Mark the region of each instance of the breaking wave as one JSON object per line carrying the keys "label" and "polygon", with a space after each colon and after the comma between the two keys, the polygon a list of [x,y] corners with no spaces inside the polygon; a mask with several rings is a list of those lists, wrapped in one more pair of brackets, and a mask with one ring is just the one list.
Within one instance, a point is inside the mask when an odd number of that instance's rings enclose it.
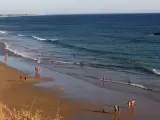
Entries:
{"label": "breaking wave", "polygon": [[3,34],[7,34],[9,32],[5,31],[1,31],[0,29],[0,33]]}
{"label": "breaking wave", "polygon": [[45,41],[46,39],[35,36],[32,36],[34,39],[42,41]]}

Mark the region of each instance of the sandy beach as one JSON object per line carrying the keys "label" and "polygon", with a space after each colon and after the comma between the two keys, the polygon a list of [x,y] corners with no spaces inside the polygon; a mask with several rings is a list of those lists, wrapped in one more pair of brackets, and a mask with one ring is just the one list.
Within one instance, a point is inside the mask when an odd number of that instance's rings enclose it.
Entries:
{"label": "sandy beach", "polygon": [[[0,86],[0,101],[7,106],[12,109],[14,108],[19,109],[29,109],[31,106],[34,100],[35,100],[33,107],[33,111],[37,110],[42,110],[43,112],[42,114],[46,117],[48,116],[53,117],[55,114],[58,106],[59,106],[60,110],[60,115],[62,115],[65,119],[66,120],[70,120],[75,117],[75,115],[84,110],[88,108],[92,108],[91,105],[80,104],[80,103],[62,99],[59,97],[61,93],[62,94],[60,90],[56,89],[54,91],[50,92],[37,88],[32,86],[33,84],[39,82],[39,81],[44,82],[49,80],[49,78],[42,78],[30,77],[25,74],[24,73],[12,68],[8,67],[1,63],[0,66],[1,77]],[[27,78],[27,82],[20,80],[20,76],[26,76]]]}
{"label": "sandy beach", "polygon": [[[101,110],[103,107],[99,105],[87,104],[82,103],[78,101],[69,100],[61,98],[61,95],[65,94],[64,93],[60,88],[56,87],[52,90],[42,89],[38,87],[34,87],[33,85],[39,83],[43,83],[51,81],[56,81],[56,79],[50,78],[40,77],[30,76],[27,74],[14,68],[8,66],[3,63],[0,63],[0,74],[1,72],[0,79],[1,77],[0,84],[0,103],[1,103],[7,106],[11,110],[15,108],[16,110],[20,110],[22,109],[27,110],[31,108],[32,105],[32,109],[33,113],[37,110],[43,111],[42,112],[42,116],[45,118],[54,118],[56,115],[57,110],[59,110],[59,114],[64,118],[61,118],[67,120],[78,119],[75,117],[80,115],[82,117],[87,114],[89,113],[89,117],[94,115],[94,110]],[[5,48],[4,44],[0,44],[0,52],[3,58],[3,54],[4,55],[6,50],[3,48]],[[112,118],[114,114],[108,115],[101,114],[100,117],[105,118],[106,116],[110,118],[111,117]],[[9,57],[15,56],[15,54],[7,50]],[[27,82],[23,81],[25,76],[27,78]],[[86,111],[89,110],[93,110],[93,112],[91,111]],[[17,55],[16,55],[16,57],[21,57]],[[20,76],[22,76],[22,79],[20,79]]]}
{"label": "sandy beach", "polygon": [[[47,77],[34,77],[34,73],[27,74],[23,72],[22,73],[23,69],[18,70],[9,66],[10,64],[24,68],[28,66],[23,66],[19,61],[15,61],[15,60],[11,58],[16,56],[13,53],[8,51],[9,55],[9,61],[5,64],[0,62],[0,101],[11,109],[15,108],[19,110],[22,109],[30,109],[33,103],[33,113],[38,109],[38,110],[42,111],[42,115],[46,118],[55,116],[58,108],[60,108],[59,112],[63,119],[68,120],[108,120],[115,120],[113,106],[114,104],[118,104],[122,106],[121,120],[126,120],[130,119],[139,120],[139,119],[146,120],[157,120],[159,111],[159,103],[150,100],[140,96],[133,94],[129,94],[117,91],[103,89],[95,86],[91,84],[83,82],[82,81],[72,77],[56,73],[48,73],[48,75],[42,74],[42,76],[44,75]],[[134,117],[129,114],[128,115],[127,100],[128,100],[134,97],[137,99],[136,114]],[[5,52],[4,44],[0,44],[0,51],[2,60],[3,60],[3,56]],[[70,96],[65,93],[70,92],[75,96],[69,98],[61,96]],[[20,80],[20,76],[27,78],[27,82]],[[117,86],[117,88],[120,87],[124,89],[130,89],[125,86]],[[34,85],[41,86],[47,86],[47,89],[43,89],[43,87],[37,87]],[[102,108],[106,109],[106,113],[101,112]],[[42,72],[44,73],[47,71],[42,69]],[[54,78],[49,76],[47,76],[53,74]],[[52,87],[52,89],[49,88],[50,84]],[[56,84],[53,88],[52,84]],[[73,97],[77,99],[69,99]],[[108,89],[110,85],[108,82]],[[15,57],[20,57],[19,55]],[[34,66],[32,70],[34,71]],[[122,105],[122,103],[126,103]],[[69,88],[71,89],[64,89]]]}

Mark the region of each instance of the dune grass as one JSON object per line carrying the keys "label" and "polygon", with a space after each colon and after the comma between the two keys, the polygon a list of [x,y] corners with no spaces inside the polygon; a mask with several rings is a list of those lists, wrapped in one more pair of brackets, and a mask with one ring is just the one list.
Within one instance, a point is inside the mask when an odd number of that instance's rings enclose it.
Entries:
{"label": "dune grass", "polygon": [[34,112],[32,111],[33,103],[32,104],[29,110],[23,110],[25,109],[17,110],[15,108],[12,110],[10,109],[5,105],[1,103],[0,104],[0,120],[60,120],[64,118],[59,114],[60,109],[57,103],[57,107],[58,106],[55,116],[54,114],[54,117],[42,117],[42,113],[43,114],[41,111],[37,110]]}

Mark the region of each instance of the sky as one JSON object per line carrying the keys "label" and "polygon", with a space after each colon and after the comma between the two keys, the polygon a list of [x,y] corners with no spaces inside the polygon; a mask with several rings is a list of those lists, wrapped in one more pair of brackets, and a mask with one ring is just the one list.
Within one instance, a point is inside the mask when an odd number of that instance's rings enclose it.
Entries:
{"label": "sky", "polygon": [[157,12],[155,13],[160,13],[160,0],[0,0],[0,14],[84,14],[110,13],[152,13]]}

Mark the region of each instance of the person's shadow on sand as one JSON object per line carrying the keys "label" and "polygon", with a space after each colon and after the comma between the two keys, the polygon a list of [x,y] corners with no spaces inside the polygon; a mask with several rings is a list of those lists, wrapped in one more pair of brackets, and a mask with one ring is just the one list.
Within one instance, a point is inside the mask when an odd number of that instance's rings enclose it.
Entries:
{"label": "person's shadow on sand", "polygon": [[115,114],[113,112],[109,112],[102,110],[85,110],[85,111],[97,113],[98,113],[111,114]]}
{"label": "person's shadow on sand", "polygon": [[85,110],[85,111],[97,113],[104,114],[113,115],[113,117],[114,115],[113,120],[120,120],[120,116],[115,114],[114,112],[110,112],[104,111],[104,109],[100,110]]}

